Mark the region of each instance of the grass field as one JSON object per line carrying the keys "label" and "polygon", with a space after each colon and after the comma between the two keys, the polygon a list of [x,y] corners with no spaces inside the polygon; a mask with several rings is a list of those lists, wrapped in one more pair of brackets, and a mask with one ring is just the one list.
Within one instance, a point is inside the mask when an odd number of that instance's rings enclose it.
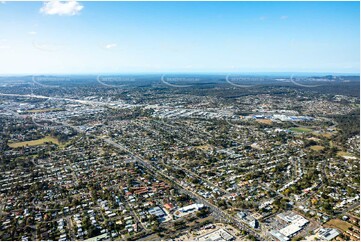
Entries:
{"label": "grass field", "polygon": [[42,113],[46,112],[61,111],[65,109],[57,108],[50,108],[48,109],[36,109],[28,110],[25,112],[32,113]]}
{"label": "grass field", "polygon": [[60,145],[59,140],[55,138],[50,136],[44,136],[46,137],[36,140],[35,140],[20,142],[8,143],[9,147],[14,148],[29,146],[36,146],[41,145],[47,143],[52,143],[58,145]]}
{"label": "grass field", "polygon": [[203,150],[210,150],[213,148],[209,145],[199,145],[201,146],[196,146],[196,148]]}
{"label": "grass field", "polygon": [[334,133],[324,133],[320,135],[322,136],[329,139],[332,138],[333,134]]}
{"label": "grass field", "polygon": [[311,129],[302,127],[294,127],[289,129],[291,130],[291,131],[299,133],[308,133],[312,131]]}
{"label": "grass field", "polygon": [[310,146],[311,149],[315,151],[320,151],[324,149],[324,147],[319,145],[313,145],[315,146]]}
{"label": "grass field", "polygon": [[273,123],[272,120],[268,119],[257,119],[256,122],[264,124],[271,125]]}
{"label": "grass field", "polygon": [[352,156],[352,155],[346,152],[342,151],[338,151],[337,154],[337,156],[343,157],[344,156]]}
{"label": "grass field", "polygon": [[313,132],[312,132],[312,134],[318,137],[323,137],[329,139],[331,139],[334,134],[330,132],[323,133]]}
{"label": "grass field", "polygon": [[331,227],[334,227],[339,229],[343,231],[346,231],[351,227],[353,226],[349,223],[345,221],[338,219],[333,219],[329,221],[325,224]]}

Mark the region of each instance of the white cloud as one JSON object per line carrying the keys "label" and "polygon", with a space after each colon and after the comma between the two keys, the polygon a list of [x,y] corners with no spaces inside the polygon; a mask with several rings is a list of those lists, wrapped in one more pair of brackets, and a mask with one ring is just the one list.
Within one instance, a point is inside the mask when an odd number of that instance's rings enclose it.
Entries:
{"label": "white cloud", "polygon": [[287,20],[288,18],[288,16],[281,16],[280,19],[283,20]]}
{"label": "white cloud", "polygon": [[64,15],[68,15],[70,16],[78,14],[84,7],[80,4],[74,0],[70,0],[66,2],[61,2],[57,0],[55,0],[48,2],[44,2],[43,6],[40,10],[41,13],[48,15],[60,15],[60,16]]}
{"label": "white cloud", "polygon": [[27,33],[30,35],[36,35],[38,33],[34,31],[31,31]]}
{"label": "white cloud", "polygon": [[116,47],[118,45],[114,43],[111,43],[104,46],[106,49],[111,49]]}

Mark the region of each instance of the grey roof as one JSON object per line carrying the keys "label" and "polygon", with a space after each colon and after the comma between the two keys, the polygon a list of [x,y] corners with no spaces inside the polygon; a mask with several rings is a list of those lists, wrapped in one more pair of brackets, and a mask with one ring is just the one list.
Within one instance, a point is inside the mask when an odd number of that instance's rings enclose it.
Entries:
{"label": "grey roof", "polygon": [[158,217],[162,217],[166,215],[164,211],[158,206],[151,208],[148,210],[149,213]]}
{"label": "grey roof", "polygon": [[337,229],[327,228],[321,228],[319,232],[319,234],[321,238],[322,239],[327,240],[331,240],[336,237],[340,234]]}

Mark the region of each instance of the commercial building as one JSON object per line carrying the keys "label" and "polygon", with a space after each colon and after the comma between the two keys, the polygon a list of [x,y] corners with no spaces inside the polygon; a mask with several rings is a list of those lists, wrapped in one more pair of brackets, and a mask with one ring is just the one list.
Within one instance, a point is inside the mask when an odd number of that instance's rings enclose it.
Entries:
{"label": "commercial building", "polygon": [[319,236],[321,240],[325,240],[329,241],[335,238],[340,234],[337,229],[329,228],[321,228],[319,231]]}
{"label": "commercial building", "polygon": [[164,217],[166,215],[164,211],[158,206],[151,208],[147,211],[152,215],[154,215],[159,218]]}
{"label": "commercial building", "polygon": [[279,230],[280,233],[286,237],[291,238],[297,233],[303,229],[305,225],[306,225],[310,222],[309,221],[300,215],[292,213],[288,213],[290,214],[281,214],[277,215],[277,217],[283,220],[288,223],[289,223],[289,225]]}
{"label": "commercial building", "polygon": [[287,241],[291,240],[289,238],[285,236],[281,233],[280,232],[275,230],[271,230],[270,232],[272,236],[273,236],[279,240],[280,241]]}
{"label": "commercial building", "polygon": [[201,241],[230,241],[235,239],[235,237],[229,233],[229,232],[224,229],[219,229],[217,230],[206,234],[197,238],[196,239],[196,240]]}

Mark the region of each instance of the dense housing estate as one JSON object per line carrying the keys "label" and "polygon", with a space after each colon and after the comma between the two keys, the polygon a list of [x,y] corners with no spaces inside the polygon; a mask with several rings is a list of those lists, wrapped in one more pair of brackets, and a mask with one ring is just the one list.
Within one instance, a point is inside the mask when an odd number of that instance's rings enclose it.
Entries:
{"label": "dense housing estate", "polygon": [[[127,88],[107,87],[91,79],[83,86],[73,86],[72,82],[63,84],[62,88],[36,86],[30,90],[27,80],[21,83],[5,82],[0,88],[0,145],[1,151],[0,198],[0,239],[5,240],[169,240],[276,240],[285,241],[298,239],[321,240],[359,240],[359,165],[359,96],[353,91],[359,88],[358,77],[349,77],[349,82],[332,81],[325,87],[311,89],[290,84],[276,85],[269,76],[260,86],[244,89],[216,81],[210,86],[208,82],[201,88],[178,88],[167,86],[158,81],[151,82],[147,80],[129,83]],[[204,80],[216,80],[211,76],[206,76]],[[305,78],[304,82],[316,81]]]}

